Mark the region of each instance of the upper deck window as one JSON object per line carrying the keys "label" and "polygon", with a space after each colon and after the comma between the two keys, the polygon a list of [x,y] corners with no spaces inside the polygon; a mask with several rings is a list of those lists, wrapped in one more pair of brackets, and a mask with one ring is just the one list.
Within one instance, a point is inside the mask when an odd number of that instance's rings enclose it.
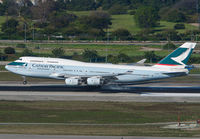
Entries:
{"label": "upper deck window", "polygon": [[44,61],[36,60],[30,60],[30,62],[42,62]]}
{"label": "upper deck window", "polygon": [[46,61],[49,63],[60,63],[57,61]]}

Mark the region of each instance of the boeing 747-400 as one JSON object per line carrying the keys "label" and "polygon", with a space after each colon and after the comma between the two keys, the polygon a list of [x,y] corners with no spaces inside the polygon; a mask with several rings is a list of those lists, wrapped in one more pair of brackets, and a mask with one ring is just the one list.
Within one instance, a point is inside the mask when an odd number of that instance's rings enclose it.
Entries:
{"label": "boeing 747-400", "polygon": [[[173,77],[187,75],[189,72],[188,66],[186,65],[192,52],[196,45],[196,43],[188,42],[185,43],[155,65],[151,66],[124,65],[108,64],[92,63],[88,63],[72,60],[56,58],[32,57],[21,57],[17,60],[6,65],[6,69],[11,72],[27,77],[25,76],[44,78],[49,78],[60,79],[65,80],[66,85],[78,86],[80,85],[97,86],[101,86],[107,84],[127,84],[134,83],[140,81],[144,81],[151,80],[168,78]],[[24,80],[24,85],[28,81]]]}

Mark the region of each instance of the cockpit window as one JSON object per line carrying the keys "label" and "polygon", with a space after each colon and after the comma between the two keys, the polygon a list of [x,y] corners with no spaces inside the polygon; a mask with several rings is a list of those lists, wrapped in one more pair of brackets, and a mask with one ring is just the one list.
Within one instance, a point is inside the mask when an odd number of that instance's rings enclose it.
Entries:
{"label": "cockpit window", "polygon": [[18,62],[12,62],[7,65],[14,66],[26,66],[27,64],[26,63]]}
{"label": "cockpit window", "polygon": [[20,58],[15,61],[22,61],[22,58]]}

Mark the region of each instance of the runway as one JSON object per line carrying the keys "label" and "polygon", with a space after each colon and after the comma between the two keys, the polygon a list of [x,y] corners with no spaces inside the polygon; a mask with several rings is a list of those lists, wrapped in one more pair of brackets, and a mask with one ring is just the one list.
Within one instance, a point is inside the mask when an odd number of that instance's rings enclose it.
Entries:
{"label": "runway", "polygon": [[46,101],[50,100],[57,101],[100,101],[135,102],[200,102],[200,87],[196,86],[170,86],[172,85],[164,86],[155,86],[147,87],[143,85],[139,86],[108,86],[103,88],[93,87],[68,87],[64,85],[60,85],[50,84],[49,85],[43,84],[30,84],[25,86],[20,84],[0,84],[0,100],[28,101]]}
{"label": "runway", "polygon": [[[178,138],[180,137],[141,137],[127,136],[123,137],[119,136],[70,136],[60,135],[62,136],[54,135],[31,135],[15,134],[1,134],[0,137],[2,139],[192,139],[190,138],[184,137]],[[191,138],[194,139],[200,139],[198,138]]]}

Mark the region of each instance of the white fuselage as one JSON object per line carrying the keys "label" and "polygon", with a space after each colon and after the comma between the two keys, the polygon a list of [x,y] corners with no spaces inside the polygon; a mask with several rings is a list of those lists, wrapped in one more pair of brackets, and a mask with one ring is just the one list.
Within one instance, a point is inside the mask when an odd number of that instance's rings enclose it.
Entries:
{"label": "white fuselage", "polygon": [[188,73],[188,70],[184,68],[174,67],[173,68],[169,67],[143,66],[118,65],[112,64],[108,64],[88,63],[71,60],[56,58],[31,57],[21,57],[21,58],[7,65],[6,69],[14,73],[19,74],[23,76],[27,76],[44,78],[67,79],[78,79],[82,82],[87,84],[89,78],[95,79],[100,78],[107,81],[105,83],[131,83],[140,81],[159,79],[177,76],[183,75]]}

